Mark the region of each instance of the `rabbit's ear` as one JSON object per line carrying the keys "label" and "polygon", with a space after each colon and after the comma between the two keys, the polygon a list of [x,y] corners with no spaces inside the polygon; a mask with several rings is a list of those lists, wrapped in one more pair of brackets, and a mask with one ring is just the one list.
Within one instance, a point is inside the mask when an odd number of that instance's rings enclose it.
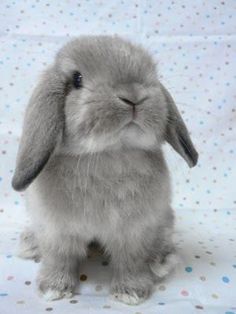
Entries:
{"label": "rabbit's ear", "polygon": [[194,147],[185,124],[175,104],[173,99],[170,94],[165,87],[161,83],[161,88],[167,103],[168,107],[168,118],[165,136],[165,140],[183,157],[190,167],[194,167],[197,163],[198,159],[198,154]]}
{"label": "rabbit's ear", "polygon": [[35,89],[30,99],[25,115],[23,127],[23,131],[18,152],[15,172],[12,182],[13,188],[18,191],[24,190],[35,178],[43,168],[47,162],[55,147],[58,137],[62,132],[64,120],[63,109],[65,94],[65,85],[60,76],[53,68],[49,68],[45,73],[38,85]]}

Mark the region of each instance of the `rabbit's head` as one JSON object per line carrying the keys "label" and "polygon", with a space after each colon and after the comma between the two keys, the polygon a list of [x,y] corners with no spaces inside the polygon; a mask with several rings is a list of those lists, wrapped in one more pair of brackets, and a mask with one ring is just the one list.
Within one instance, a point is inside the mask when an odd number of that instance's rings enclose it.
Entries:
{"label": "rabbit's head", "polygon": [[41,171],[49,159],[52,153],[75,155],[113,150],[138,148],[151,150],[158,149],[164,141],[168,141],[172,146],[187,162],[191,167],[196,164],[198,155],[194,148],[185,125],[170,94],[158,80],[155,65],[149,54],[140,47],[118,37],[104,36],[85,36],[71,42],[60,50],[53,65],[46,71],[33,93],[26,111],[22,136],[17,159],[17,166],[12,183],[15,190],[24,190]]}

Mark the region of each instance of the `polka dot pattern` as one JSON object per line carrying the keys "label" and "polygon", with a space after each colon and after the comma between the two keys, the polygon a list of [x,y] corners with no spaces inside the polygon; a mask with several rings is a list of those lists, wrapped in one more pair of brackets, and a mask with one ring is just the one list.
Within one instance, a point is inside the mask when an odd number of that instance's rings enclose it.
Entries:
{"label": "polka dot pattern", "polygon": [[[236,314],[235,292],[236,274],[235,232],[236,228],[236,195],[234,189],[236,174],[235,160],[236,134],[235,124],[236,120],[236,95],[235,91],[236,45],[235,39],[236,31],[236,2],[232,0],[191,1],[187,0],[147,1],[61,0],[50,1],[44,0],[0,1],[0,26],[1,30],[0,45],[0,233],[0,312],[24,314],[31,312],[33,307],[35,313],[81,313],[89,308],[92,313],[128,313],[132,314],[177,313],[215,313]],[[92,254],[88,260],[82,264],[78,276],[79,285],[72,299],[50,303],[39,299],[36,290],[35,278],[40,264],[29,261],[23,261],[16,257],[17,244],[20,233],[28,221],[25,211],[25,202],[24,193],[14,193],[10,184],[15,163],[16,152],[21,132],[24,110],[39,75],[52,61],[58,49],[72,38],[82,34],[119,34],[135,42],[143,44],[150,52],[158,63],[158,76],[172,94],[187,125],[200,156],[198,165],[193,169],[189,169],[184,162],[168,145],[164,147],[173,182],[173,206],[176,210],[176,229],[175,242],[181,257],[181,262],[176,272],[171,275],[169,279],[157,285],[156,291],[150,300],[134,309],[114,302],[109,297],[109,285],[111,277],[111,268],[106,257]]]}

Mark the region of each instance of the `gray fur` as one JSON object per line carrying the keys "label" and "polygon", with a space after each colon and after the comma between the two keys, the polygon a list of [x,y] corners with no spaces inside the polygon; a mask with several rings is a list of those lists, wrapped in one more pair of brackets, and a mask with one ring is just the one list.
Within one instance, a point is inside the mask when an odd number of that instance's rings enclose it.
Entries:
{"label": "gray fur", "polygon": [[20,249],[17,256],[26,259],[32,259],[36,261],[34,262],[39,262],[41,257],[41,255],[39,247],[39,242],[34,231],[30,229],[27,228],[21,233],[20,238],[20,243],[19,247]]}
{"label": "gray fur", "polygon": [[[115,36],[85,36],[67,44],[58,54],[54,64],[46,73],[33,95],[27,109],[22,138],[17,160],[17,165],[12,186],[17,190],[24,189],[31,183],[27,191],[27,204],[32,220],[32,230],[38,242],[39,251],[42,258],[42,266],[37,280],[40,291],[50,300],[72,295],[75,288],[78,262],[86,257],[88,245],[93,241],[99,242],[110,256],[113,273],[111,292],[116,299],[129,304],[138,304],[149,296],[156,279],[165,275],[172,266],[175,254],[172,238],[174,217],[171,207],[171,195],[168,171],[162,152],[162,145],[166,139],[191,167],[197,163],[197,155],[182,119],[170,95],[158,80],[154,63],[148,53],[141,48]],[[80,90],[72,87],[71,80],[74,71],[79,71],[83,76],[83,86]],[[121,99],[124,98],[136,104],[136,125],[132,121],[132,106]]]}

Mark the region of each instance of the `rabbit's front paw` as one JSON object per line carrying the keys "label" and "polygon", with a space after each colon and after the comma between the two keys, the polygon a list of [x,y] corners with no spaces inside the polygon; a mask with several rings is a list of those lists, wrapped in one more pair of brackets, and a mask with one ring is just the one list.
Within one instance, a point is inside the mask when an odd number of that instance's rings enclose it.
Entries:
{"label": "rabbit's front paw", "polygon": [[116,300],[124,303],[130,305],[137,305],[145,301],[149,296],[153,287],[151,285],[143,286],[136,285],[138,286],[132,285],[127,284],[129,283],[121,282],[116,282],[118,283],[113,283],[111,291],[112,298]]}
{"label": "rabbit's front paw", "polygon": [[57,300],[63,298],[71,298],[73,295],[75,289],[76,283],[76,279],[74,275],[64,271],[59,271],[55,270],[50,272],[50,273],[44,270],[40,272],[40,273],[37,280],[38,287],[40,292],[47,301],[52,301]]}

